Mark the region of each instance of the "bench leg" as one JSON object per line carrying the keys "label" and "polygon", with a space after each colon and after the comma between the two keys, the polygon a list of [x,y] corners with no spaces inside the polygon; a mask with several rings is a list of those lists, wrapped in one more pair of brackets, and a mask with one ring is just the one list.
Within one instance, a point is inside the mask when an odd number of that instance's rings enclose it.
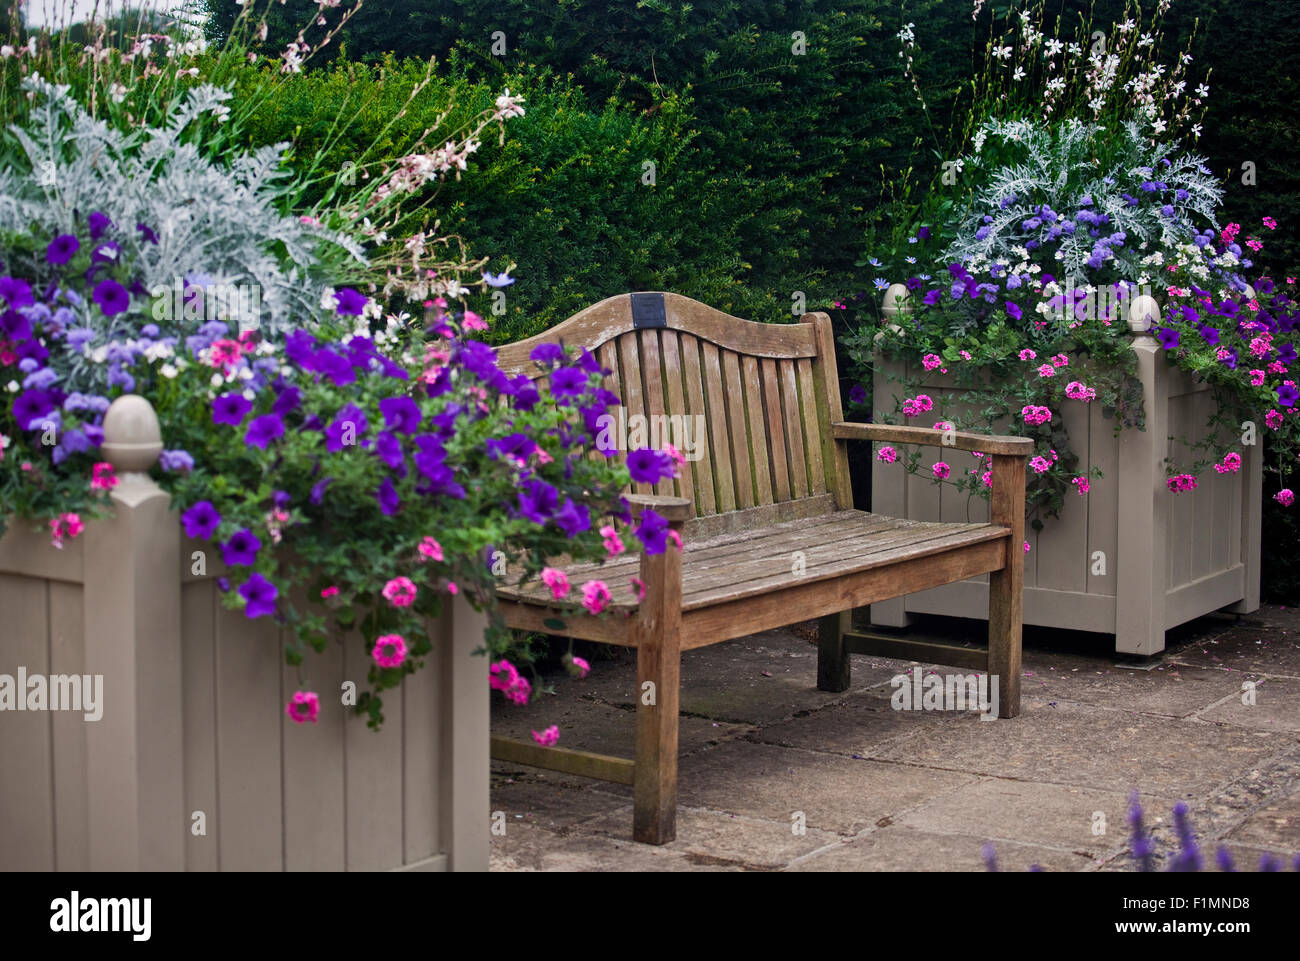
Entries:
{"label": "bench leg", "polygon": [[638,689],[635,766],[634,773],[634,815],[633,836],[635,841],[658,845],[670,842],[676,838],[676,820],[680,654],[677,631],[638,646]]}
{"label": "bench leg", "polygon": [[830,692],[842,692],[849,689],[851,677],[851,663],[849,653],[845,650],[844,635],[849,626],[851,611],[824,616],[818,619],[818,657],[817,686],[819,690]]}
{"label": "bench leg", "polygon": [[1023,548],[1024,528],[1025,458],[997,455],[993,458],[991,519],[1010,528],[1005,566],[989,575],[989,639],[988,672],[999,684],[999,718],[1013,718],[1020,714],[1020,698],[1024,553]]}

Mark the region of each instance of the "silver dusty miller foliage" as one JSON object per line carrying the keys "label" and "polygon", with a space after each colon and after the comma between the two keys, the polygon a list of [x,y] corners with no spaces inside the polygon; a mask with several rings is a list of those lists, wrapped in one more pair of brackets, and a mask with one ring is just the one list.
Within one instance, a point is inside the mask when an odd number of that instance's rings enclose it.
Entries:
{"label": "silver dusty miller foliage", "polygon": [[[1104,250],[1103,266],[1114,271],[1119,279],[1134,280],[1142,271],[1142,256],[1188,242],[1197,224],[1217,226],[1215,214],[1223,193],[1201,157],[1146,137],[1131,120],[1116,129],[1072,119],[1056,123],[988,120],[974,134],[974,153],[962,159],[962,166],[981,183],[972,196],[972,207],[944,256],[952,263],[1015,263],[1024,259],[1025,242],[1036,241],[1057,265],[1057,275],[1082,278],[1100,267],[1093,259],[1099,239],[1122,233],[1124,240]],[[1090,223],[1077,223],[1072,233],[1061,233],[1059,223],[1073,219],[1081,208],[1110,219],[1093,238]],[[1165,190],[1143,190],[1142,184],[1163,183]],[[1099,156],[1120,158],[1103,164]],[[1055,219],[1044,217],[1045,206]],[[1125,194],[1139,202],[1131,205]]]}
{"label": "silver dusty miller foliage", "polygon": [[[344,262],[365,265],[365,249],[353,238],[282,213],[286,196],[285,143],[231,156],[226,165],[207,158],[185,133],[200,121],[221,122],[230,92],[207,84],[192,88],[174,107],[165,124],[124,134],[89,115],[63,88],[33,74],[23,82],[35,102],[29,125],[10,127],[28,161],[28,169],[0,170],[0,232],[31,233],[49,238],[62,233],[84,234],[85,217],[94,210],[108,215],[117,227],[112,239],[121,246],[121,257],[149,291],[186,280],[199,285],[256,285],[260,290],[260,317],[235,319],[273,334],[313,317],[329,282],[329,265]],[[103,338],[111,337],[113,325],[90,309],[81,320]],[[136,325],[149,321],[144,302],[134,301],[130,312]],[[145,240],[136,224],[145,224],[157,235],[157,244]]]}

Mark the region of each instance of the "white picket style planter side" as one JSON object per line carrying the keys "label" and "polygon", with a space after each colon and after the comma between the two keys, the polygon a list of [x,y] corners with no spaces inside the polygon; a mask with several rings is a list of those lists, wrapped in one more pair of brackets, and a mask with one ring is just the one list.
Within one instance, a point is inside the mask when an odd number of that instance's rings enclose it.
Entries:
{"label": "white picket style planter side", "polygon": [[[1047,518],[1042,532],[1026,531],[1030,547],[1025,569],[1024,620],[1027,624],[1114,634],[1116,652],[1150,656],[1164,650],[1166,630],[1220,608],[1246,614],[1259,607],[1262,472],[1262,442],[1243,448],[1241,471],[1234,474],[1203,473],[1195,491],[1172,495],[1166,488],[1164,458],[1187,453],[1175,438],[1203,439],[1214,403],[1208,386],[1167,363],[1155,338],[1138,333],[1131,338],[1143,386],[1147,430],[1127,429],[1114,438],[1114,421],[1103,418],[1099,405],[1066,400],[1062,415],[1081,468],[1095,464],[1105,473],[1083,498],[1071,491],[1059,518]],[[974,457],[938,448],[922,448],[921,476],[873,459],[871,510],[886,515],[926,521],[988,521],[988,502],[933,484],[929,467],[944,459],[955,473],[973,468]],[[987,578],[978,578],[871,605],[873,625],[907,627],[914,612],[987,619]],[[877,420],[901,401],[898,364],[878,356],[872,403]],[[958,405],[962,394],[949,375],[922,371],[922,389],[937,402],[931,423],[940,419],[941,402]],[[1019,433],[1018,424],[994,424],[999,433]],[[956,415],[956,428],[983,427]]]}
{"label": "white picket style planter side", "polygon": [[[350,679],[363,689],[369,661],[357,637],[320,655],[309,651],[301,669],[284,665],[280,629],[267,617],[252,619],[222,607],[215,581],[223,566],[209,546],[186,538],[168,497],[139,467],[139,448],[111,442],[140,427],[138,421],[125,427],[106,422],[105,457],[117,466],[120,483],[111,495],[113,516],[92,522],[60,550],[16,520],[0,544],[0,674],[103,674],[102,718],[91,722],[75,711],[0,712],[0,755],[7,775],[0,778],[0,870],[487,870],[489,833],[489,707],[486,659],[471,652],[482,645],[485,620],[459,596],[432,627],[434,648],[421,670],[384,696],[385,725],[377,734],[340,702],[341,685]],[[318,723],[295,724],[283,710],[298,685],[299,671],[322,700]],[[192,552],[207,549],[207,573],[192,574]]]}

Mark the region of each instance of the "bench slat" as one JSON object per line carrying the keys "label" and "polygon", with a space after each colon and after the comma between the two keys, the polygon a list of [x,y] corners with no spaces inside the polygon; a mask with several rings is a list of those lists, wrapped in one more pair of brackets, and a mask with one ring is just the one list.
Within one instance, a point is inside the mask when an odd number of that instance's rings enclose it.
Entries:
{"label": "bench slat", "polygon": [[705,416],[705,433],[697,442],[702,445],[702,456],[695,464],[695,495],[694,500],[696,516],[716,514],[717,510],[712,464],[712,443],[710,439],[704,394],[699,342],[693,335],[682,333],[680,337],[683,371],[688,407],[691,413]]}
{"label": "bench slat", "polygon": [[785,421],[781,405],[779,374],[776,361],[764,358],[761,362],[763,398],[768,427],[773,471],[775,501],[791,501],[789,462],[785,432]]}
{"label": "bench slat", "polygon": [[822,457],[821,440],[822,433],[818,421],[818,411],[811,362],[805,358],[800,358],[795,362],[798,379],[804,432],[806,437],[806,453],[810,482],[809,486],[812,493],[823,493],[828,491]]}
{"label": "bench slat", "polygon": [[734,470],[737,509],[746,509],[755,506],[751,459],[751,448],[744,401],[745,385],[741,378],[739,358],[733,351],[723,351],[721,355],[725,382],[731,438],[730,456]]}
{"label": "bench slat", "polygon": [[[696,434],[694,413],[687,405],[684,392],[679,337],[675,331],[666,330],[661,332],[660,340],[665,380],[665,396],[669,413],[681,415],[684,429],[692,442],[699,443],[704,439]],[[688,460],[679,466],[679,476],[675,483],[674,495],[690,499],[695,504],[694,475],[690,452],[686,446],[680,446],[681,451]]]}
{"label": "bench slat", "polygon": [[751,356],[743,356],[740,361],[749,427],[749,436],[753,454],[756,506],[773,504],[773,492],[771,472],[771,462],[768,451],[768,427],[764,413],[758,360]]}
{"label": "bench slat", "polygon": [[804,445],[794,362],[789,360],[778,361],[784,417],[784,428],[789,449],[789,465],[793,497],[799,498],[808,496],[807,460]]}
{"label": "bench slat", "polygon": [[736,510],[735,486],[726,411],[727,405],[722,381],[720,357],[717,346],[707,341],[700,341],[706,390],[707,417],[710,428],[709,458],[712,464],[717,484],[717,512]]}
{"label": "bench slat", "polygon": [[[645,409],[648,414],[667,414],[668,410],[665,404],[664,375],[661,363],[659,331],[652,329],[640,330],[641,368]],[[649,444],[659,449],[673,440],[668,433],[670,421],[665,417],[661,422],[664,436],[650,436]],[[675,496],[672,478],[655,483],[652,491],[659,496]]]}

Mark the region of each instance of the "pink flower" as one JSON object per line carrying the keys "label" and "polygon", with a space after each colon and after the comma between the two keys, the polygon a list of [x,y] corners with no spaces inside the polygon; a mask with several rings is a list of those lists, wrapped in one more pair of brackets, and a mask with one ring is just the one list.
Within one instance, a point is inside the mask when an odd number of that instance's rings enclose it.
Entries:
{"label": "pink flower", "polygon": [[1090,489],[1088,478],[1081,476],[1074,478],[1071,483],[1076,486],[1078,493],[1082,496],[1088,494]]}
{"label": "pink flower", "polygon": [[1252,339],[1249,345],[1249,349],[1252,355],[1256,357],[1262,357],[1268,353],[1271,348],[1271,336],[1266,333]]}
{"label": "pink flower", "polygon": [[1266,379],[1266,374],[1264,370],[1258,369],[1253,369],[1249,371],[1249,378],[1252,386],[1259,386],[1263,385]]}
{"label": "pink flower", "polygon": [[896,449],[891,446],[884,446],[876,453],[876,458],[882,462],[888,464],[894,463],[899,458]]}
{"label": "pink flower", "polygon": [[371,656],[380,667],[391,668],[398,667],[405,661],[407,649],[404,639],[399,634],[389,634],[378,637],[371,652]]}
{"label": "pink flower", "polygon": [[54,548],[62,550],[63,546],[63,520],[59,517],[49,519],[48,523],[51,530],[51,544]]}
{"label": "pink flower", "polygon": [[1066,388],[1066,395],[1070,398],[1088,402],[1095,398],[1096,394],[1095,389],[1085,386],[1082,382],[1076,381],[1071,381]]}
{"label": "pink flower", "polygon": [[937,421],[934,425],[932,429],[944,431],[949,431],[954,429],[953,425],[949,422],[945,421]]}
{"label": "pink flower", "polygon": [[1275,430],[1279,428],[1283,422],[1283,415],[1275,409],[1270,409],[1266,414],[1265,418],[1266,424],[1269,428]]}
{"label": "pink flower", "polygon": [[437,540],[431,536],[425,536],[418,546],[418,552],[422,557],[441,562],[444,558],[443,549]]}
{"label": "pink flower", "polygon": [[981,478],[984,487],[988,488],[992,488],[991,477],[991,471],[985,471]]}
{"label": "pink flower", "polygon": [[599,531],[604,540],[604,546],[610,558],[624,552],[625,546],[618,534],[615,528],[611,525],[604,525]]}
{"label": "pink flower", "polygon": [[320,596],[323,600],[331,597],[336,596],[341,592],[338,586],[330,586],[321,590]]}
{"label": "pink flower", "polygon": [[1020,351],[1018,356],[1021,361],[1033,360],[1037,358],[1036,352],[1029,348],[1025,348]]}
{"label": "pink flower", "polygon": [[1261,220],[1265,226],[1271,230],[1276,229],[1277,223],[1271,216],[1266,216]]}
{"label": "pink flower", "polygon": [[1030,544],[1026,539],[1023,543],[1023,549],[1025,553],[1030,552],[1031,548]]}
{"label": "pink flower", "polygon": [[1053,415],[1050,409],[1046,407],[1029,405],[1022,408],[1022,417],[1027,425],[1038,425],[1050,421]]}
{"label": "pink flower", "polygon": [[1037,372],[1040,378],[1046,378],[1054,376],[1055,372],[1055,368],[1050,364],[1044,364],[1037,367]]}
{"label": "pink flower", "polygon": [[1269,363],[1267,369],[1270,373],[1279,374],[1286,374],[1288,369],[1281,361],[1274,360]]}
{"label": "pink flower", "polygon": [[503,659],[490,667],[490,688],[497,690],[501,690],[506,697],[514,703],[521,705],[527,703],[531,690],[531,685],[529,681],[521,676],[511,663]]}
{"label": "pink flower", "polygon": [[1050,357],[1051,362],[1054,367],[1067,367],[1069,364],[1068,356],[1063,353],[1061,353]]}
{"label": "pink flower", "polygon": [[915,399],[905,399],[903,406],[903,412],[905,416],[912,417],[918,416],[933,409],[933,401],[928,395],[918,394]]}
{"label": "pink flower", "polygon": [[929,371],[942,366],[942,358],[936,354],[930,353],[923,356],[922,361],[924,369]]}
{"label": "pink flower", "polygon": [[668,540],[673,543],[677,551],[682,551],[683,547],[682,540],[679,532],[673,529],[669,529],[666,535]]}
{"label": "pink flower", "polygon": [[67,533],[70,538],[74,538],[80,535],[84,529],[84,524],[78,514],[74,513],[63,513],[60,518],[66,523],[67,529]]}
{"label": "pink flower", "polygon": [[947,479],[950,475],[950,466],[942,461],[938,461],[932,467],[932,473],[935,478],[940,480]]}
{"label": "pink flower", "polygon": [[610,591],[603,581],[597,580],[589,580],[583,586],[583,596],[582,605],[593,615],[598,615],[604,610],[611,598]]}
{"label": "pink flower", "polygon": [[569,664],[572,668],[571,673],[576,671],[576,676],[580,678],[585,678],[591,670],[590,665],[584,658],[574,656],[569,659]]}
{"label": "pink flower", "polygon": [[1171,476],[1167,480],[1167,486],[1168,490],[1174,493],[1179,493],[1189,491],[1197,488],[1197,482],[1194,476],[1186,473]]}
{"label": "pink flower", "polygon": [[286,713],[297,723],[317,723],[319,711],[319,696],[314,692],[304,692],[300,691],[295,693],[286,705]]}
{"label": "pink flower", "polygon": [[92,469],[93,475],[89,486],[93,490],[109,491],[119,483],[111,463],[105,462],[96,462]]}
{"label": "pink flower", "polygon": [[678,467],[686,463],[686,456],[672,444],[665,444],[664,450]]}
{"label": "pink flower", "polygon": [[465,330],[472,331],[480,331],[488,329],[488,324],[478,315],[471,311],[465,310],[462,325]]}
{"label": "pink flower", "polygon": [[1283,506],[1291,506],[1294,502],[1295,496],[1292,490],[1288,489],[1282,489],[1272,497]]}
{"label": "pink flower", "polygon": [[1035,456],[1028,465],[1034,470],[1036,474],[1042,474],[1050,468],[1051,462],[1041,456]]}
{"label": "pink flower", "polygon": [[958,353],[963,359],[968,361],[972,360],[972,355],[966,350],[962,350]]}
{"label": "pink flower", "polygon": [[1226,471],[1235,473],[1240,470],[1242,462],[1241,455],[1235,452],[1230,452],[1223,457],[1222,465]]}
{"label": "pink flower", "polygon": [[643,603],[646,595],[646,587],[643,581],[638,577],[632,577],[630,582],[634,594],[638,603]]}
{"label": "pink flower", "polygon": [[559,600],[565,597],[570,589],[570,584],[566,574],[561,570],[548,567],[543,569],[541,576],[544,583],[552,592],[554,600]]}
{"label": "pink flower", "polygon": [[552,725],[541,732],[532,729],[532,736],[536,743],[542,746],[552,746],[558,741],[559,735],[558,726]]}
{"label": "pink flower", "polygon": [[1262,242],[1253,238],[1245,240],[1246,245],[1251,249],[1255,251],[1261,250],[1263,246]]}
{"label": "pink flower", "polygon": [[459,594],[459,586],[453,581],[448,581],[446,585],[446,589],[449,594],[453,596]]}
{"label": "pink flower", "polygon": [[400,576],[390,580],[384,587],[381,593],[394,607],[407,607],[414,603],[417,591],[415,584],[408,577]]}

